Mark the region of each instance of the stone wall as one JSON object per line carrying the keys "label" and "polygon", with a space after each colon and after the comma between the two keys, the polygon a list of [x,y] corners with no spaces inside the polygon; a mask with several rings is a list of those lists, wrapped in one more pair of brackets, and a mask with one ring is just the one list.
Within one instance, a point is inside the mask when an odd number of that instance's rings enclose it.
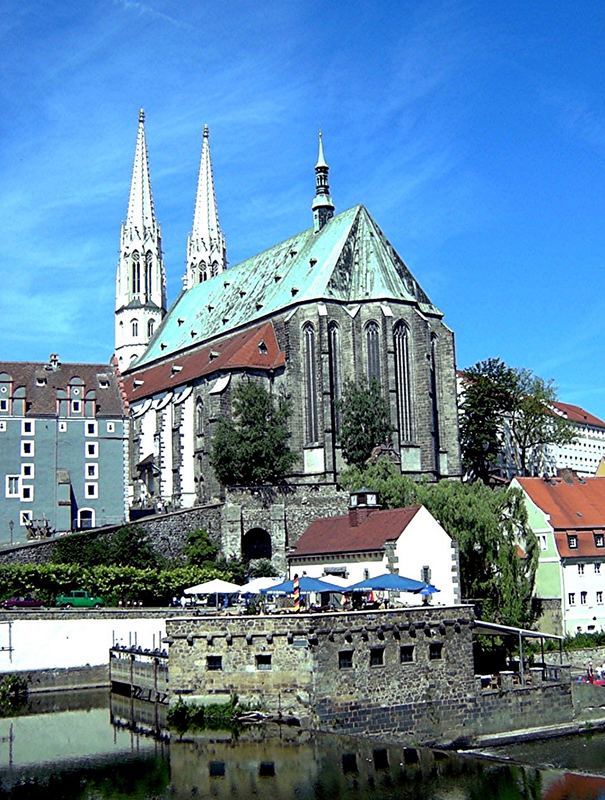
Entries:
{"label": "stone wall", "polygon": [[536,629],[549,633],[559,635],[563,635],[563,622],[561,602],[560,598],[533,598],[533,609],[536,614]]}
{"label": "stone wall", "polygon": [[275,714],[292,715],[319,729],[353,733],[397,733],[419,742],[471,739],[479,734],[572,720],[569,670],[563,667],[556,680],[546,683],[536,675],[532,687],[511,687],[484,693],[474,674],[472,642],[473,617],[470,605],[381,611],[245,617],[167,620],[171,700],[181,694],[204,696],[235,694],[244,702]]}

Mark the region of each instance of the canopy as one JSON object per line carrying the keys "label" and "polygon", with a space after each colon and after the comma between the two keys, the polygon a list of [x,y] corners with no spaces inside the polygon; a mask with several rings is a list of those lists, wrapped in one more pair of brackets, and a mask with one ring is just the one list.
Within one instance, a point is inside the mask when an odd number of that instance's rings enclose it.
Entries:
{"label": "canopy", "polygon": [[239,585],[231,583],[221,579],[214,579],[185,589],[184,593],[188,595],[215,594],[231,594],[239,592],[241,587]]}
{"label": "canopy", "polygon": [[[301,576],[299,579],[299,586],[301,594],[313,592],[330,592],[343,593],[343,588],[334,584],[318,579],[307,576]],[[287,580],[281,583],[261,590],[262,594],[293,594],[293,580]]]}
{"label": "canopy", "polygon": [[269,588],[272,586],[282,582],[282,578],[272,577],[259,577],[251,580],[247,583],[239,588],[238,590],[240,594],[252,594],[257,595],[261,593],[261,590]]}
{"label": "canopy", "polygon": [[417,593],[429,586],[432,591],[438,591],[436,588],[426,584],[424,582],[404,577],[394,573],[386,573],[381,575],[366,579],[348,587],[347,591],[356,592],[385,590],[403,592],[403,591]]}

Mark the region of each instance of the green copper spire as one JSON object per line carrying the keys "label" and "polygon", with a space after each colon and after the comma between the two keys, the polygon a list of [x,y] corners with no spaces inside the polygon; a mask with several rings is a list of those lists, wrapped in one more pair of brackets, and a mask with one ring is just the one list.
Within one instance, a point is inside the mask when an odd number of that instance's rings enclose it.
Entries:
{"label": "green copper spire", "polygon": [[325,160],[323,148],[323,138],[321,130],[319,132],[319,139],[318,158],[315,166],[316,180],[316,193],[312,203],[312,207],[314,223],[314,232],[319,232],[329,220],[333,218],[335,208],[330,195],[328,176],[329,172],[329,166]]}

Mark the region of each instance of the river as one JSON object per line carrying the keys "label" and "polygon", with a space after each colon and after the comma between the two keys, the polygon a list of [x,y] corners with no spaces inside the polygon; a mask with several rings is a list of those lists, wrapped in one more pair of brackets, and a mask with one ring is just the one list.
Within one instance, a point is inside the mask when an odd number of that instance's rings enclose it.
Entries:
{"label": "river", "polygon": [[237,737],[224,732],[167,739],[159,709],[98,692],[34,697],[22,715],[0,719],[0,798],[31,800],[187,800],[192,798],[292,800],[415,800],[422,798],[445,800],[605,800],[605,735],[566,738],[493,749],[489,758],[403,747],[377,740],[309,733],[293,727],[260,726],[247,729]]}

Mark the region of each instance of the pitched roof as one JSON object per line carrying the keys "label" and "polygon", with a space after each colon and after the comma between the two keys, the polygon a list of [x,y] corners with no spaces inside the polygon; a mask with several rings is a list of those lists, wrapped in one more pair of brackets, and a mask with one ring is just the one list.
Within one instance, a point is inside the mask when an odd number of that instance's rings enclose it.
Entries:
{"label": "pitched roof", "polygon": [[124,385],[129,402],[166,390],[180,386],[194,379],[218,372],[244,368],[269,370],[285,366],[285,356],[278,343],[272,322],[266,322],[240,333],[230,336],[194,351],[139,371],[124,376]]}
{"label": "pitched roof", "polygon": [[[121,393],[120,377],[112,364],[57,363],[56,366],[35,362],[0,362],[0,373],[7,373],[12,381],[12,391],[24,386],[26,395],[26,416],[31,417],[42,415],[56,416],[57,412],[57,390],[66,390],[72,378],[76,377],[82,380],[85,392],[94,391],[97,416],[123,416],[127,413]],[[42,379],[46,380],[43,385],[39,385]]]}
{"label": "pitched roof", "polygon": [[294,306],[315,301],[362,302],[372,300],[397,300],[415,304],[425,313],[441,316],[441,312],[433,305],[364,206],[356,206],[332,218],[317,234],[311,228],[181,293],[150,343],[146,351],[129,370],[134,370],[155,361],[214,339]]}
{"label": "pitched roof", "polygon": [[557,409],[571,422],[581,424],[590,425],[596,427],[605,428],[605,422],[585,410],[579,406],[561,402],[553,402],[552,405]]}
{"label": "pitched roof", "polygon": [[417,505],[398,509],[373,511],[356,526],[352,525],[350,514],[314,520],[299,539],[292,554],[294,558],[301,556],[379,550],[383,549],[387,541],[396,540],[406,528],[422,506]]}
{"label": "pitched roof", "polygon": [[550,516],[551,525],[556,530],[571,530],[583,528],[605,528],[605,478],[589,477],[581,479],[569,477],[567,480],[559,478],[545,480],[541,478],[520,478],[515,478],[535,504]]}
{"label": "pitched roof", "polygon": [[[595,532],[605,537],[605,527],[598,529],[565,531],[557,532],[554,535],[557,548],[560,556],[569,558],[588,557],[593,556],[603,560],[605,553],[605,548],[596,546]],[[569,545],[568,533],[576,536],[577,546],[572,549]]]}

